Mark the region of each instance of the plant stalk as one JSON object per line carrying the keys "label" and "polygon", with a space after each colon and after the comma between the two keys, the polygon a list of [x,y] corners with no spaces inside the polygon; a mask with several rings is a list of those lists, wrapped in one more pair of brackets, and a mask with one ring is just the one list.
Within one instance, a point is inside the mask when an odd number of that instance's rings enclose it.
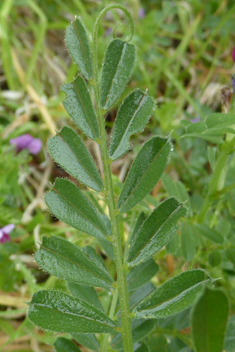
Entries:
{"label": "plant stalk", "polygon": [[133,20],[128,10],[124,7],[120,5],[110,5],[101,12],[95,23],[93,34],[93,53],[94,85],[96,104],[97,113],[99,125],[100,139],[100,145],[104,176],[104,183],[105,193],[109,210],[109,214],[111,223],[113,247],[117,274],[117,285],[121,315],[122,335],[124,352],[133,352],[133,347],[131,325],[129,303],[129,298],[127,286],[126,273],[124,268],[122,243],[119,230],[118,213],[115,202],[110,164],[110,160],[108,154],[105,126],[105,113],[100,105],[100,87],[98,75],[97,39],[98,35],[98,28],[101,20],[105,13],[111,9],[118,8],[124,11],[130,20],[131,26],[131,34],[129,39],[131,39],[134,29],[134,25]]}

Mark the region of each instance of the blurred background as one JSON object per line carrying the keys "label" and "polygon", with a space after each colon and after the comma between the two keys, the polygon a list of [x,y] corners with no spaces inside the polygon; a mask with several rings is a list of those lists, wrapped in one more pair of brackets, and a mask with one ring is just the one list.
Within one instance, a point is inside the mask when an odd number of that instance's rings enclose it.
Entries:
{"label": "blurred background", "polygon": [[[66,124],[75,128],[62,104],[65,95],[59,90],[62,84],[73,80],[77,73],[77,68],[70,58],[65,46],[64,38],[66,26],[77,16],[81,16],[90,36],[98,13],[106,6],[115,2],[111,1],[51,0],[0,0],[0,222],[0,309],[0,345],[3,351],[52,351],[50,344],[56,339],[54,335],[42,332],[25,319],[27,306],[24,302],[30,301],[31,294],[40,288],[66,289],[64,283],[39,269],[33,257],[43,235],[58,235],[66,237],[80,246],[91,245],[100,250],[95,240],[58,221],[48,212],[43,196],[56,177],[68,177],[66,173],[53,162],[47,152],[46,141]],[[133,40],[137,47],[137,59],[132,79],[119,102],[134,88],[145,90],[156,100],[157,106],[144,132],[133,137],[131,141],[132,148],[127,155],[113,163],[112,170],[117,194],[134,157],[144,142],[153,135],[167,136],[172,133],[174,150],[167,172],[174,181],[179,193],[191,198],[193,212],[200,208],[203,193],[208,181],[210,171],[207,142],[200,139],[180,138],[183,132],[182,120],[201,121],[210,113],[221,111],[221,88],[227,86],[232,88],[231,75],[234,71],[232,52],[235,42],[235,2],[230,0],[191,0],[187,1],[155,0],[118,1],[127,7],[133,16],[136,25]],[[224,265],[208,263],[208,251],[215,248],[208,242],[198,249],[197,242],[191,257],[184,256],[179,242],[178,250],[171,254],[171,249],[161,251],[156,259],[161,269],[154,283],[158,283],[180,272],[182,266],[210,268],[215,277],[224,276],[219,284],[227,290],[233,310],[235,303],[234,262]],[[106,47],[112,39],[112,31],[118,22],[117,35],[124,39],[130,31],[123,12],[113,11],[106,14],[99,32],[99,60],[101,65]],[[158,184],[142,206],[150,209],[163,197],[170,194],[168,181],[168,188]],[[96,144],[87,139],[86,145],[101,169],[99,151]],[[111,133],[116,114],[116,108],[107,115],[107,134]],[[233,218],[235,211],[234,201],[231,197],[229,205],[230,226],[235,227]],[[163,336],[161,342],[171,351],[176,352],[181,350],[177,344],[171,346]],[[109,298],[102,291],[98,294],[105,308],[109,306]],[[122,222],[123,232],[128,232],[131,214]],[[222,222],[221,229],[226,227]]]}

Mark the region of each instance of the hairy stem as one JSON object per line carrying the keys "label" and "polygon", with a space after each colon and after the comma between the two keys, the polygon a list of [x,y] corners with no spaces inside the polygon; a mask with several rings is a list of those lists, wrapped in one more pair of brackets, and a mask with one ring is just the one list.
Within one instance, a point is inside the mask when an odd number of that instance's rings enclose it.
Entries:
{"label": "hairy stem", "polygon": [[94,86],[99,127],[100,135],[100,146],[103,165],[104,177],[104,184],[106,197],[109,210],[112,232],[112,237],[115,260],[117,275],[117,283],[119,299],[119,302],[121,313],[122,335],[124,352],[133,352],[133,348],[131,326],[129,304],[129,297],[127,287],[126,272],[124,268],[122,243],[119,231],[118,214],[115,203],[112,179],[110,166],[110,162],[108,154],[105,126],[105,119],[103,110],[100,105],[100,87],[98,79],[98,70],[97,45],[98,27],[104,14],[111,9],[116,8],[123,10],[130,20],[131,28],[131,33],[129,40],[131,39],[134,31],[134,25],[132,17],[127,9],[120,5],[110,5],[101,12],[95,23],[93,35],[93,57],[94,79]]}

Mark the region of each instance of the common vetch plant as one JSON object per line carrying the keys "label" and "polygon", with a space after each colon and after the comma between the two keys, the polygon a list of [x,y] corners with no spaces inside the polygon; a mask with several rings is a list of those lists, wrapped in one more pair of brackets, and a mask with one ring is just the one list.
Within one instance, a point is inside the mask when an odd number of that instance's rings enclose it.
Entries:
{"label": "common vetch plant", "polygon": [[[96,203],[72,182],[66,179],[57,179],[53,187],[45,196],[46,202],[51,211],[58,219],[87,234],[96,237],[107,254],[115,264],[116,274],[113,278],[105,266],[103,260],[91,246],[81,248],[66,240],[55,236],[43,238],[42,244],[35,256],[37,263],[49,273],[67,281],[70,294],[59,291],[42,290],[35,293],[29,305],[28,317],[34,323],[44,329],[61,333],[68,333],[83,345],[94,351],[122,350],[126,352],[145,351],[147,347],[140,341],[154,329],[154,319],[172,316],[190,307],[202,291],[204,286],[210,279],[203,270],[190,270],[182,273],[166,282],[157,289],[146,285],[159,269],[152,257],[166,245],[177,231],[179,219],[187,214],[186,207],[173,197],[165,200],[158,205],[147,218],[140,212],[133,230],[126,242],[120,232],[119,220],[122,214],[132,209],[150,193],[163,174],[172,150],[171,139],[154,136],[145,143],[134,160],[122,188],[118,200],[115,199],[110,164],[125,154],[130,149],[129,140],[132,135],[143,130],[154,109],[154,100],[145,92],[136,89],[125,98],[118,111],[110,144],[108,149],[105,127],[105,116],[123,92],[131,76],[135,62],[136,48],[131,42],[134,31],[133,19],[127,9],[120,5],[110,5],[101,12],[94,26],[91,48],[85,27],[78,17],[66,30],[66,43],[69,53],[79,69],[79,73],[73,82],[64,85],[61,90],[67,95],[63,103],[65,108],[78,127],[86,136],[99,144],[103,163],[103,180],[81,137],[71,128],[65,127],[48,141],[48,150],[56,162],[81,183],[105,197],[109,212],[109,217],[102,213]],[[102,18],[107,11],[114,8],[122,10],[127,16],[130,23],[131,35],[125,40],[114,37],[106,50],[100,80],[97,53],[98,29]],[[99,287],[112,294],[112,301],[108,315],[104,311],[94,287]],[[54,344],[57,351],[66,350],[74,342],[61,336]],[[100,348],[95,333],[105,334]],[[80,350],[74,344],[73,351]]]}

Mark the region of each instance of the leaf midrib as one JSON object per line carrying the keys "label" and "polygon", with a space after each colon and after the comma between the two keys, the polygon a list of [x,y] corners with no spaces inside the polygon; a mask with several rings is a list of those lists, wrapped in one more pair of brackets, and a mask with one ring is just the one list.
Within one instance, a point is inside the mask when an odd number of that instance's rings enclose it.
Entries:
{"label": "leaf midrib", "polygon": [[[86,166],[86,165],[81,162],[77,154],[72,150],[70,146],[61,135],[62,134],[58,134],[58,135],[65,144],[69,149],[75,157],[80,165],[83,167],[89,176],[99,188],[100,190],[100,188],[97,182],[94,177],[90,172],[90,171]],[[92,160],[89,160],[89,156],[86,156],[86,158],[90,161]],[[94,165],[94,171],[97,171],[95,167]],[[93,165],[92,166],[93,168]]]}
{"label": "leaf midrib", "polygon": [[[148,311],[156,308],[160,306],[165,303],[167,303],[181,295],[182,293],[186,293],[189,292],[200,285],[202,285],[204,282],[210,280],[208,279],[204,280],[197,283],[192,286],[191,286],[185,290],[184,290],[177,294],[155,305],[150,307],[151,308],[142,309],[144,310],[139,312],[141,313],[146,311],[147,313]],[[150,296],[149,299],[151,298]]]}
{"label": "leaf midrib", "polygon": [[[53,190],[58,194],[68,203],[76,210],[78,211],[78,213],[82,214],[82,216],[86,219],[97,229],[104,235],[104,238],[102,239],[106,239],[105,232],[104,234],[103,229],[101,232],[101,229],[95,224],[97,223],[93,223],[88,216],[87,217],[84,213],[83,214],[79,208],[78,208],[66,198],[54,187],[53,186],[52,192]],[[86,199],[86,200],[91,208],[93,208],[94,207],[90,204],[89,203],[88,199],[83,195]],[[94,209],[91,210],[95,212],[93,213],[96,213],[96,210]],[[97,213],[98,215],[98,212]]]}
{"label": "leaf midrib", "polygon": [[[135,190],[142,181],[143,183],[144,177],[145,179],[146,174],[150,168],[151,168],[161,152],[166,147],[168,140],[166,140],[166,142],[162,148],[159,151],[156,155],[152,160],[152,161],[148,167],[147,167],[145,171],[141,176],[134,187],[133,189],[132,187],[131,193],[129,195],[118,209],[123,208],[123,207],[127,202],[133,194]],[[125,188],[125,183],[124,186]],[[136,159],[135,160],[136,162]],[[129,177],[129,174],[128,175]]]}
{"label": "leaf midrib", "polygon": [[116,151],[117,151],[120,146],[120,145],[124,139],[128,139],[127,140],[129,144],[129,139],[132,134],[137,133],[140,129],[137,130],[137,131],[130,134],[129,130],[130,126],[141,107],[142,100],[147,96],[145,93],[144,93],[141,99],[130,120],[120,140],[112,155],[114,155]]}
{"label": "leaf midrib", "polygon": [[[133,258],[131,262],[129,263],[131,263],[137,259],[139,255],[149,243],[151,241],[153,237],[157,236],[157,234],[161,231],[163,226],[169,221],[178,210],[178,209],[183,208],[182,205],[183,204],[179,204],[176,209],[172,212],[171,213],[169,217],[162,223],[156,232],[154,232],[154,233],[148,240],[143,247],[140,248],[140,249]],[[142,228],[144,225],[144,224],[140,227]],[[149,219],[146,219],[146,223],[147,221]]]}
{"label": "leaf midrib", "polygon": [[[89,103],[91,106],[91,110],[92,110],[91,116],[95,116],[95,117],[94,121],[92,121],[90,117],[89,118],[89,113],[88,113],[86,108],[85,107],[82,99],[78,89],[75,83],[76,81],[75,79],[72,83],[73,86],[80,103],[81,103],[82,109],[86,118],[88,122],[88,124],[92,132],[93,138],[93,139],[96,138],[97,135],[92,122],[95,122],[96,122],[96,116],[94,112],[91,103],[91,101],[89,101]],[[83,82],[87,93],[88,93],[88,101],[90,97],[90,94],[86,86],[85,87],[85,82]],[[82,79],[81,76],[80,78]]]}
{"label": "leaf midrib", "polygon": [[[99,273],[94,273],[91,269],[87,268],[80,264],[76,262],[75,262],[67,257],[61,254],[62,253],[55,252],[47,247],[45,247],[42,243],[41,248],[42,248],[46,251],[50,252],[57,255],[62,258],[73,264],[74,264],[84,270],[91,273],[99,278],[103,280],[111,283],[106,277],[106,279],[98,274]],[[96,263],[92,263],[101,269],[105,269],[101,267],[98,262],[94,262]],[[85,256],[85,253],[82,253],[82,255],[84,254]],[[89,258],[86,259],[89,260]],[[40,253],[40,250],[39,251]]]}

